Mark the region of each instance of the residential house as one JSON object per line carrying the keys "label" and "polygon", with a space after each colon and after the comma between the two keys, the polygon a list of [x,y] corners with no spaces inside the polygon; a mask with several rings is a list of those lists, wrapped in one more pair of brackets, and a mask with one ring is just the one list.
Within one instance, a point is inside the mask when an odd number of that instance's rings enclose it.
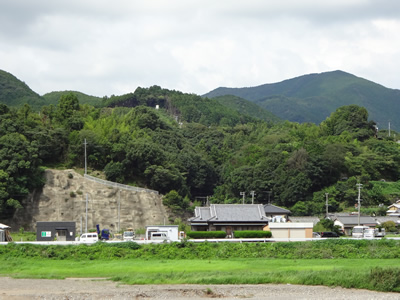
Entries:
{"label": "residential house", "polygon": [[288,215],[291,213],[290,210],[285,209],[271,204],[266,204],[264,205],[265,215],[271,219],[271,222],[286,222],[288,219]]}
{"label": "residential house", "polygon": [[400,216],[400,200],[397,200],[396,202],[389,206],[387,212],[386,210],[386,215],[389,216]]}
{"label": "residential house", "polygon": [[[343,231],[345,235],[351,235],[353,227],[358,225],[358,215],[349,215],[347,216],[336,216],[334,220],[334,225],[338,225]],[[369,216],[360,216],[360,226],[376,227],[378,225],[376,220],[373,218]]]}
{"label": "residential house", "polygon": [[263,204],[212,204],[208,207],[195,207],[195,216],[189,219],[192,231],[225,231],[230,237],[234,231],[245,230],[263,230],[270,220],[270,218],[266,216]]}

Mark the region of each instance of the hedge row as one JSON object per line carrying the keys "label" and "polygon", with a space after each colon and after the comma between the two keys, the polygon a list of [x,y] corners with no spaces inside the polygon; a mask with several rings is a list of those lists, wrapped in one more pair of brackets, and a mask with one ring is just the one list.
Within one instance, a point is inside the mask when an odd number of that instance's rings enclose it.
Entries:
{"label": "hedge row", "polygon": [[190,231],[192,232],[187,232],[186,236],[189,238],[194,239],[204,239],[221,238],[225,238],[226,236],[226,232],[222,231]]}
{"label": "hedge row", "polygon": [[238,231],[234,232],[234,238],[270,238],[272,235],[270,231],[261,231],[263,230],[257,231],[253,230],[249,230],[247,231]]}
{"label": "hedge row", "polygon": [[140,245],[133,242],[109,243],[99,242],[92,245],[42,245],[9,243],[8,245],[0,245],[0,261],[17,258],[58,259],[90,260],[103,259],[132,259],[136,258],[149,259],[221,259],[244,258],[272,258],[295,259],[330,259],[334,258],[391,259],[400,259],[400,240],[383,239],[377,240],[328,239],[328,240],[301,242],[273,242],[239,243],[225,242],[215,243],[205,242],[197,243],[184,241],[169,243]]}

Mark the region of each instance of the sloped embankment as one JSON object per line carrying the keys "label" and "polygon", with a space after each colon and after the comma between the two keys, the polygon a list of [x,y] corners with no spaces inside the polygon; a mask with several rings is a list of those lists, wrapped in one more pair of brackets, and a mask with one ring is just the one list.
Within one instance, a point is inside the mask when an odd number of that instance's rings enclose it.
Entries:
{"label": "sloped embankment", "polygon": [[168,221],[168,213],[162,202],[162,196],[144,191],[131,191],[108,186],[90,180],[72,170],[49,170],[45,171],[46,183],[41,191],[35,191],[23,204],[24,208],[17,211],[10,225],[15,231],[22,226],[27,230],[36,230],[36,221],[75,221],[79,233],[81,225],[85,231],[86,213],[86,195],[88,195],[87,210],[88,229],[94,229],[97,223],[102,228],[108,228],[115,232],[118,228],[118,221],[120,221],[120,229],[131,227],[135,229],[143,228],[147,225],[163,224]]}

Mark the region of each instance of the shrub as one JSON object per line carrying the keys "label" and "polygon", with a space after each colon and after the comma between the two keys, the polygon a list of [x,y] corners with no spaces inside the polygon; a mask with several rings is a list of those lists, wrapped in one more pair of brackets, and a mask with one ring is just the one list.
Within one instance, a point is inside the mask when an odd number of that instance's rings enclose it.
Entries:
{"label": "shrub", "polygon": [[399,291],[400,281],[400,269],[398,268],[382,268],[376,267],[371,270],[369,278],[371,283],[374,288],[375,289],[379,291]]}
{"label": "shrub", "polygon": [[71,191],[70,193],[70,197],[76,197],[76,196],[75,192]]}
{"label": "shrub", "polygon": [[245,231],[235,231],[234,233],[234,237],[237,238],[270,238],[272,235],[270,231],[265,231],[261,230],[255,231],[257,230],[249,230]]}
{"label": "shrub", "polygon": [[222,231],[191,231],[186,233],[188,238],[199,239],[221,238],[225,238],[226,236],[226,232]]}

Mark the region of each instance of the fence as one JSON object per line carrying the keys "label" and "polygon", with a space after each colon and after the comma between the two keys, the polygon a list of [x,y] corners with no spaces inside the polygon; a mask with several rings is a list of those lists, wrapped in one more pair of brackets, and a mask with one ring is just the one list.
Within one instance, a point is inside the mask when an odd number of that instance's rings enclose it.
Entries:
{"label": "fence", "polygon": [[101,179],[85,174],[84,173],[84,178],[100,183],[105,185],[127,190],[139,192],[143,192],[159,194],[158,191],[143,188],[135,187],[118,183],[113,182]]}

